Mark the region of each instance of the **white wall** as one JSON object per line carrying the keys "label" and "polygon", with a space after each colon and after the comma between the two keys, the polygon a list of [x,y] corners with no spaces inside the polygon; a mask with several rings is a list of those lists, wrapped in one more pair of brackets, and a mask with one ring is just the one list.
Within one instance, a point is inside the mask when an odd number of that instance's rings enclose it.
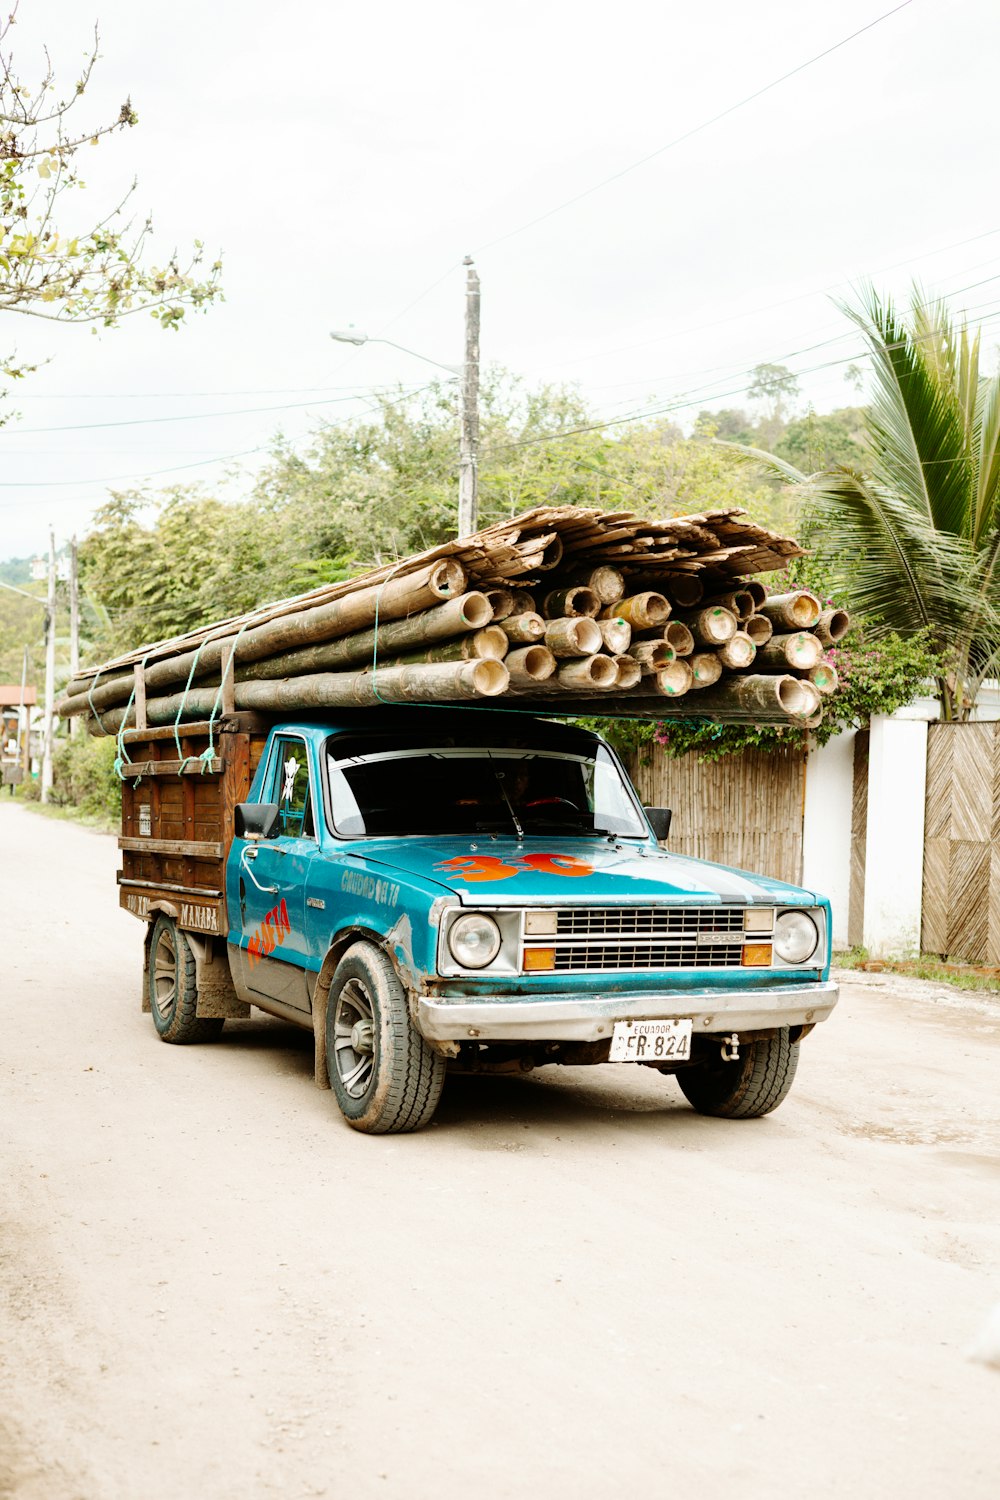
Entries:
{"label": "white wall", "polygon": [[802,885],[807,889],[831,900],[833,923],[832,941],[835,948],[847,948],[851,871],[851,835],[855,739],[856,732],[851,730],[837,736],[822,747],[811,751],[807,760],[803,829],[803,858]]}
{"label": "white wall", "polygon": [[864,916],[864,945],[876,958],[920,953],[927,740],[926,719],[873,717],[870,734]]}

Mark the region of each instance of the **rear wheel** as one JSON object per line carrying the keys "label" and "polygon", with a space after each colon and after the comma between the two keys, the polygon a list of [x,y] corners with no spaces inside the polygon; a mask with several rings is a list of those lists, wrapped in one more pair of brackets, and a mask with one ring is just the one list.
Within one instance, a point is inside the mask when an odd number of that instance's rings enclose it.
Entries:
{"label": "rear wheel", "polygon": [[445,1060],[431,1050],[411,1024],[405,993],[390,959],[375,945],[361,941],[348,950],[334,974],[327,1012],[327,1065],[331,1087],[343,1115],[354,1128],[365,1133],[400,1133],[417,1129],[430,1121],[440,1097],[446,1068]]}
{"label": "rear wheel", "polygon": [[719,1059],[680,1068],[675,1075],[682,1091],[695,1110],[704,1115],[734,1119],[757,1118],[773,1110],[787,1097],[795,1076],[798,1062],[799,1044],[790,1042],[787,1026],[768,1037],[741,1044],[739,1059],[734,1062],[724,1062]]}
{"label": "rear wheel", "polygon": [[224,1024],[224,1018],[197,1018],[197,981],[195,957],[187,940],[172,918],[160,914],[154,924],[149,951],[148,993],[153,1021],[161,1040],[175,1044],[185,1044],[206,1041],[218,1035]]}

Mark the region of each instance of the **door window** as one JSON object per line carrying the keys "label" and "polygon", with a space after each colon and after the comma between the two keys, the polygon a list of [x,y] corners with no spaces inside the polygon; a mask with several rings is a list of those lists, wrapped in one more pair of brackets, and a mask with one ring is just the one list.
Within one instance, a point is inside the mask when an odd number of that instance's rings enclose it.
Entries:
{"label": "door window", "polygon": [[278,835],[285,837],[315,837],[308,763],[305,744],[299,738],[279,737],[275,743],[270,801],[279,805],[279,818]]}

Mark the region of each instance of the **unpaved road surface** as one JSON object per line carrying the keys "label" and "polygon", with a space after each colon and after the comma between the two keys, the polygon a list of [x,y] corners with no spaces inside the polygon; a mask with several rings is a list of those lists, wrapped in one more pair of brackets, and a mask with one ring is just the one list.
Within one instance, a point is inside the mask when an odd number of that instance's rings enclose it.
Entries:
{"label": "unpaved road surface", "polygon": [[139,1008],[141,924],[116,908],[114,840],[0,802],[0,873],[4,937],[0,987],[0,1495],[25,1500],[285,1500],[639,1496],[994,1500],[1000,1492],[1000,1372],[967,1359],[966,1348],[1000,1296],[1000,1015],[988,1001],[846,986],[836,1016],[805,1042],[798,1081],[786,1105],[762,1122],[725,1123],[695,1117],[672,1082],[638,1068],[554,1070],[524,1078],[450,1082],[436,1123],[415,1137],[365,1138],[350,1131],[311,1080],[310,1038],[256,1014],[204,1048],[165,1047]]}

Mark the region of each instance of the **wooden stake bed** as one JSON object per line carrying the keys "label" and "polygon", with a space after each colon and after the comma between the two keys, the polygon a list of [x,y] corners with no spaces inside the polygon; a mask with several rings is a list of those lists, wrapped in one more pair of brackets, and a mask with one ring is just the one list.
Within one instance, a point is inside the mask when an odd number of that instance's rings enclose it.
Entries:
{"label": "wooden stake bed", "polygon": [[[125,764],[122,791],[122,868],[118,877],[121,907],[145,921],[159,909],[169,910],[180,928],[207,935],[225,936],[228,926],[225,897],[225,866],[232,840],[235,805],[246,798],[266,742],[267,729],[229,715],[217,723],[211,743],[207,723],[181,725],[179,761],[175,735],[156,728],[131,731],[123,737],[132,765]],[[211,759],[200,759],[212,743]]]}

